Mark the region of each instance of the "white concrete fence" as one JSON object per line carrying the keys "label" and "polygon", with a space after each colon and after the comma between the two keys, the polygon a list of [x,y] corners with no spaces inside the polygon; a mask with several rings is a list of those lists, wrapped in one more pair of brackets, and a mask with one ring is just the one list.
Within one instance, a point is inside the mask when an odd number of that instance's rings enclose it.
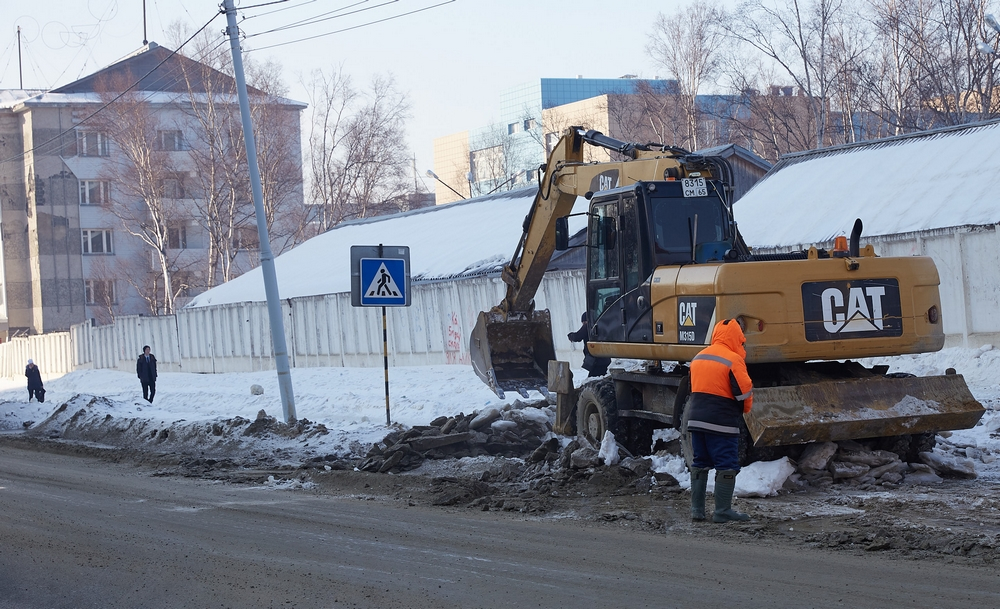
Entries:
{"label": "white concrete fence", "polygon": [[[132,371],[143,346],[148,344],[158,360],[158,370],[203,373],[241,372],[274,369],[266,303],[240,303],[181,310],[175,315],[154,317],[132,316],[116,319],[112,325],[96,326],[86,323],[73,326],[70,331],[18,338],[0,345],[0,371],[7,378],[23,376],[27,358],[33,358],[46,376],[88,368]],[[479,312],[498,304],[506,289],[499,277],[480,278],[412,285],[411,307],[390,307],[387,311],[390,366],[469,364],[469,338]],[[330,295],[289,299],[282,302],[290,364],[294,367],[382,367],[383,350],[380,308],[353,308],[350,292]],[[559,271],[546,274],[536,298],[536,308],[550,310],[557,356],[580,365],[582,345],[569,343],[566,334],[581,327],[580,317],[585,309],[583,271]]]}

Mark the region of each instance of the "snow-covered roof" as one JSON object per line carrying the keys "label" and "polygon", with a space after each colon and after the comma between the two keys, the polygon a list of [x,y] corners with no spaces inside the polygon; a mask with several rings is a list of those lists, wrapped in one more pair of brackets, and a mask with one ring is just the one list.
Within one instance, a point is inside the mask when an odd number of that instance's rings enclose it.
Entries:
{"label": "snow-covered roof", "polygon": [[[275,266],[281,299],[348,292],[351,288],[350,267],[350,249],[352,245],[410,246],[411,281],[418,282],[499,273],[502,265],[510,259],[521,235],[523,221],[532,204],[537,188],[529,187],[495,195],[481,197],[399,214],[344,223],[275,258]],[[193,307],[266,300],[261,271],[259,267],[233,280],[197,295],[187,307]],[[585,223],[581,216],[570,218],[571,231],[579,230]],[[579,197],[576,206],[586,205],[586,200]]]}
{"label": "snow-covered roof", "polygon": [[750,246],[777,247],[826,242],[838,235],[849,235],[856,217],[864,220],[864,236],[884,235],[969,225],[985,225],[1000,222],[1000,119],[966,126],[942,129],[873,141],[787,155],[735,205],[734,212],[745,239]]}
{"label": "snow-covered roof", "polygon": [[0,91],[0,109],[6,108],[10,108],[27,99],[43,92],[42,90],[34,89],[5,89]]}

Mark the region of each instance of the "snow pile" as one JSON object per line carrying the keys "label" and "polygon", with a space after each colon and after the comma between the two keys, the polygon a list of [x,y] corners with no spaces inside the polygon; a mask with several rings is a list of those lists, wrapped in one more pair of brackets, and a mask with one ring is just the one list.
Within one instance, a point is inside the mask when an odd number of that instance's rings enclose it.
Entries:
{"label": "snow pile", "polygon": [[760,497],[775,496],[795,469],[788,457],[784,457],[775,461],[765,462],[759,461],[742,468],[736,479],[735,494],[740,497]]}

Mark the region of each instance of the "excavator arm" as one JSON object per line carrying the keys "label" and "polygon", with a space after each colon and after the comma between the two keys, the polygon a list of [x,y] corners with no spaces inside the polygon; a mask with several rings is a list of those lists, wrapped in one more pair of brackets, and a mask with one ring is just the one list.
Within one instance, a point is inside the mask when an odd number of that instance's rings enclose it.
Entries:
{"label": "excavator arm", "polygon": [[[549,311],[534,311],[534,297],[555,249],[556,220],[570,214],[578,196],[643,181],[677,179],[696,174],[701,177],[721,177],[727,184],[731,183],[727,165],[722,160],[694,155],[682,149],[656,144],[626,143],[582,127],[570,127],[564,133],[547,160],[537,193],[524,223],[524,231],[510,262],[503,268],[502,277],[507,286],[505,297],[499,305],[480,314],[470,339],[470,355],[476,374],[502,398],[505,390],[515,390],[525,396],[528,389],[544,389],[547,379],[547,362],[555,357]],[[609,149],[629,159],[624,161],[584,162],[584,144]]]}

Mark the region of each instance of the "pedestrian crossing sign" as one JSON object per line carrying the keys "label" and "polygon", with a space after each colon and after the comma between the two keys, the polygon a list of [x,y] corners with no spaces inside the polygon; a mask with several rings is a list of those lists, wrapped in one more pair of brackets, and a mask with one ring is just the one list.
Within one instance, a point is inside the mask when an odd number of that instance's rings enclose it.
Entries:
{"label": "pedestrian crossing sign", "polygon": [[360,284],[363,288],[361,295],[361,306],[404,306],[408,305],[405,260],[398,258],[360,258]]}

